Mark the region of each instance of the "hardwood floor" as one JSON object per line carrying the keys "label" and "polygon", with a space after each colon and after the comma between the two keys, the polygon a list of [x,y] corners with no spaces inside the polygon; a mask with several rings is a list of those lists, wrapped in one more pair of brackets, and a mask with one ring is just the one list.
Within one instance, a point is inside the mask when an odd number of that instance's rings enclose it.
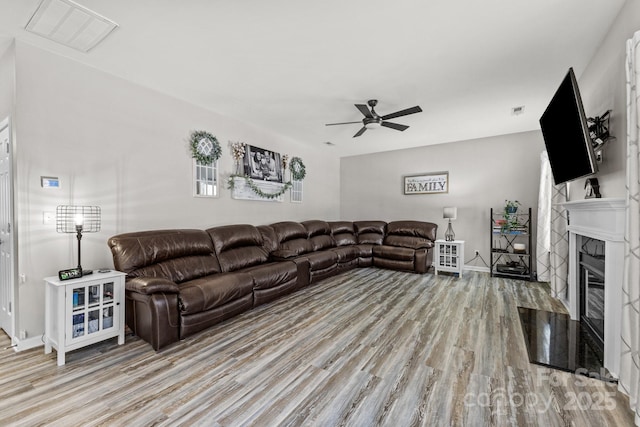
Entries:
{"label": "hardwood floor", "polygon": [[626,397],[607,383],[529,364],[516,306],[564,312],[563,305],[549,297],[542,284],[494,278],[482,273],[467,273],[463,277],[420,275],[374,269],[359,269],[332,278],[237,317],[157,353],[135,336],[127,336],[125,345],[118,346],[115,339],[67,354],[67,365],[57,368],[54,352],[46,356],[41,348],[15,354],[6,335],[0,338],[0,425],[147,425],[266,426],[283,425],[332,426],[435,426],[536,425],[615,426],[634,425]]}

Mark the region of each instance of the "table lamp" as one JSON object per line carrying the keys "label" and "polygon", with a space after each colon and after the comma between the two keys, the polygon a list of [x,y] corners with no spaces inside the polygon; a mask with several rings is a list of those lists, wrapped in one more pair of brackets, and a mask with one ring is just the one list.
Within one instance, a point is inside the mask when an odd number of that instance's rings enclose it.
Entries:
{"label": "table lamp", "polygon": [[452,228],[451,220],[455,220],[457,216],[457,207],[445,207],[443,210],[443,218],[448,219],[448,225],[447,229],[445,233],[445,241],[455,241],[455,234]]}
{"label": "table lamp", "polygon": [[75,233],[77,238],[78,254],[78,267],[84,275],[92,274],[92,270],[82,270],[81,263],[81,241],[83,233],[91,233],[100,231],[101,219],[101,209],[97,206],[87,206],[61,205],[56,208],[56,231],[60,233]]}

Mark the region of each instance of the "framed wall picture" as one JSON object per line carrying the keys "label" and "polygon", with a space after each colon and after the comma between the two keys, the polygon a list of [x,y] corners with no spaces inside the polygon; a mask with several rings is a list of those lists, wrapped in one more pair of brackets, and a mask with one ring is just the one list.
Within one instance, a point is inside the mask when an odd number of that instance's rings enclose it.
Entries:
{"label": "framed wall picture", "polygon": [[449,187],[449,176],[448,172],[441,172],[427,173],[416,175],[408,175],[403,177],[403,190],[405,195],[424,194],[435,194],[448,193]]}
{"label": "framed wall picture", "polygon": [[244,158],[243,162],[245,175],[249,176],[251,179],[283,183],[282,163],[280,153],[278,153],[250,145],[246,145]]}

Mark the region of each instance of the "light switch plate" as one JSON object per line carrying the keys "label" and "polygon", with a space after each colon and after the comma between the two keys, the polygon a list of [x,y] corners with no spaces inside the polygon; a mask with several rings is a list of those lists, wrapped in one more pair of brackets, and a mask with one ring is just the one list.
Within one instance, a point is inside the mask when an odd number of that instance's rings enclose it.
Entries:
{"label": "light switch plate", "polygon": [[55,222],[56,216],[55,212],[43,212],[43,224],[50,224]]}

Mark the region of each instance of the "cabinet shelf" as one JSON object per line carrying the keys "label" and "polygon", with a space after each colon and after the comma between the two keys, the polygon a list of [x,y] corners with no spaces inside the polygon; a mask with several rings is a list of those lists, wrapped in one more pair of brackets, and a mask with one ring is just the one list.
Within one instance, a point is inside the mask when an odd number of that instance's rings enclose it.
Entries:
{"label": "cabinet shelf", "polygon": [[516,256],[529,257],[532,256],[528,253],[519,253],[507,252],[492,250],[492,254],[498,254],[510,256]]}
{"label": "cabinet shelf", "polygon": [[[532,249],[531,222],[532,224],[531,207],[524,211],[520,211],[505,217],[502,211],[490,210],[490,238],[491,276],[522,279],[532,281],[534,277],[531,253]],[[525,252],[515,252],[517,245],[524,245]]]}

